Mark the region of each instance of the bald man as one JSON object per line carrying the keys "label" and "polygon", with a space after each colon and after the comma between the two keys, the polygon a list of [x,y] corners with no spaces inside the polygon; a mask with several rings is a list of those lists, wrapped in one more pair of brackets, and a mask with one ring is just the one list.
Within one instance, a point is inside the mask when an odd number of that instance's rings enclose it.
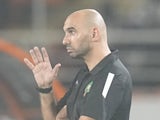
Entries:
{"label": "bald man", "polygon": [[52,68],[46,49],[42,48],[40,53],[39,47],[35,47],[29,51],[35,64],[32,64],[26,57],[24,60],[27,66],[31,69],[33,73],[38,86],[38,90],[40,94],[41,103],[44,120],[129,120],[129,116],[131,103],[132,89],[132,83],[131,78],[129,73],[118,57],[118,50],[112,51],[110,50],[107,41],[107,34],[106,25],[102,17],[96,10],[90,9],[84,9],[75,12],[69,15],[66,20],[63,27],[65,34],[63,41],[63,45],[65,45],[68,53],[72,58],[78,58],[83,60],[85,64],[80,70],[73,81],[72,85],[68,91],[65,95],[61,100],[57,102],[54,98],[52,87],[52,83],[57,77],[61,64],[59,63]]}

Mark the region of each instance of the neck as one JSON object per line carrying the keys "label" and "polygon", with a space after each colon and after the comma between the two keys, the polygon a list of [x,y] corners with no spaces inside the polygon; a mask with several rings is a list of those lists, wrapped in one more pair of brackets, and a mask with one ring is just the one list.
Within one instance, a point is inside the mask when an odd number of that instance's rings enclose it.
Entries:
{"label": "neck", "polygon": [[86,56],[84,59],[84,60],[88,67],[89,71],[90,71],[105,57],[107,56],[112,52],[108,49],[105,50],[100,52],[99,53],[97,49],[95,53],[94,50],[91,54],[90,52],[90,55]]}

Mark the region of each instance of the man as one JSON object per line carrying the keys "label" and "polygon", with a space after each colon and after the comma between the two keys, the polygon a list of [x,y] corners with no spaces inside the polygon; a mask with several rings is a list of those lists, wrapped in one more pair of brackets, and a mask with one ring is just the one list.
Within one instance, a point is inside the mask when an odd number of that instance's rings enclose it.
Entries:
{"label": "man", "polygon": [[[75,12],[68,16],[64,24],[64,28],[65,35],[63,41],[67,51],[72,58],[78,58],[83,60],[85,64],[76,76],[70,88],[63,98],[58,102],[55,100],[51,89],[52,83],[57,77],[58,72],[61,64],[56,64],[52,69],[49,59],[48,55],[45,48],[41,48],[42,54],[37,46],[30,50],[34,65],[26,58],[24,60],[26,64],[33,72],[36,81],[38,85],[38,89],[40,93],[41,104],[43,116],[45,120],[84,120],[129,120],[130,107],[131,105],[132,84],[130,76],[127,70],[121,62],[118,57],[118,51],[110,51],[107,41],[107,32],[105,23],[102,17],[96,10],[90,9],[84,9]],[[53,108],[57,108],[57,113],[53,110]]]}

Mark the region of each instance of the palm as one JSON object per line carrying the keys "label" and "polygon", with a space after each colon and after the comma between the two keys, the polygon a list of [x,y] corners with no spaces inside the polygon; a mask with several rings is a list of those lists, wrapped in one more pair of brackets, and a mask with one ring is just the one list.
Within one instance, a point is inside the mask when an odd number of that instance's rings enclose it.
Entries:
{"label": "palm", "polygon": [[60,66],[60,64],[55,65],[55,66],[53,69],[50,63],[48,55],[45,49],[43,47],[42,52],[42,56],[38,48],[36,46],[34,49],[30,51],[30,53],[34,63],[34,65],[27,59],[24,60],[27,66],[31,69],[33,73],[38,86],[43,88],[48,87],[50,87],[52,85],[52,81],[57,78],[58,71]]}
{"label": "palm", "polygon": [[39,87],[47,86],[51,84],[53,79],[54,79],[54,76],[52,72],[52,68],[50,64],[45,62],[41,62],[43,63],[39,63],[38,66],[37,64],[33,70],[33,73],[36,81]]}

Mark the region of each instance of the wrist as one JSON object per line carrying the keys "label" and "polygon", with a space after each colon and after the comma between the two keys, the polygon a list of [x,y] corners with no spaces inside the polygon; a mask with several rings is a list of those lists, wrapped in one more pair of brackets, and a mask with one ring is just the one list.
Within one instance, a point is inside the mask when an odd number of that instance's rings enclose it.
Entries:
{"label": "wrist", "polygon": [[47,94],[51,92],[52,90],[52,85],[51,87],[45,88],[36,87],[36,90],[40,93]]}

